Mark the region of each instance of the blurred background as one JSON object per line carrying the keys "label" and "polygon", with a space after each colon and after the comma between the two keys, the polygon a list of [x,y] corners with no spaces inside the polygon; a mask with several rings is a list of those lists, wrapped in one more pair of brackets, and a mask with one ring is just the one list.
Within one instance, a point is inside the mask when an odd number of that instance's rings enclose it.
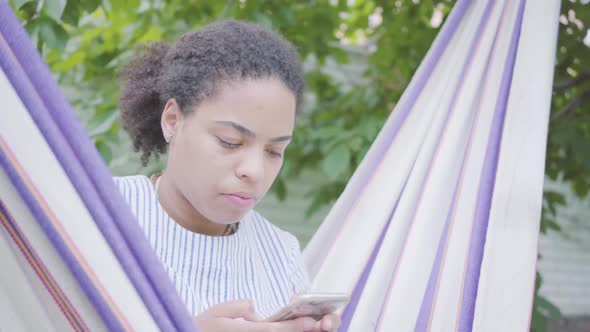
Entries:
{"label": "blurred background", "polygon": [[[152,160],[147,167],[142,167],[138,155],[134,153],[128,136],[120,127],[116,103],[119,92],[117,71],[129,58],[138,44],[162,40],[172,41],[179,35],[219,19],[230,18],[254,21],[282,34],[297,47],[305,68],[308,87],[305,110],[298,120],[294,141],[287,151],[285,164],[278,179],[258,210],[274,223],[298,236],[302,246],[306,244],[345,185],[398,100],[455,2],[439,0],[398,0],[374,1],[352,0],[240,0],[236,1],[138,0],[9,0],[12,6],[53,73],[104,159],[114,175],[150,174],[163,168],[164,160]],[[531,331],[590,331],[590,155],[590,0],[562,0],[546,164],[546,178],[541,225],[537,282]]]}

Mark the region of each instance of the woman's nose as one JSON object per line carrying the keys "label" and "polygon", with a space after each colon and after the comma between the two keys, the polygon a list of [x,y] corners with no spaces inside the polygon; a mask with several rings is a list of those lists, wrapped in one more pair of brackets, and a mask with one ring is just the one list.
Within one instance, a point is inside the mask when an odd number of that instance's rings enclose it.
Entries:
{"label": "woman's nose", "polygon": [[236,169],[236,175],[241,179],[248,180],[254,182],[260,181],[264,175],[264,154],[252,151],[253,152],[246,153],[241,161],[238,165]]}

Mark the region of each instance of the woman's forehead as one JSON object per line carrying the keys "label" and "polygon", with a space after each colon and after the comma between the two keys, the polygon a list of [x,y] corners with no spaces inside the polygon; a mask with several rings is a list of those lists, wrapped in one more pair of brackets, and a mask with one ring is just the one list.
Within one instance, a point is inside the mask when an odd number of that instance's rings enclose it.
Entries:
{"label": "woman's forehead", "polygon": [[291,134],[294,125],[296,104],[295,97],[291,92],[281,81],[274,79],[259,79],[234,82],[220,87],[217,94],[211,98],[203,101],[196,109],[195,116],[205,121],[210,125],[221,126],[237,129],[235,125],[242,127],[255,134],[259,133],[266,136]]}

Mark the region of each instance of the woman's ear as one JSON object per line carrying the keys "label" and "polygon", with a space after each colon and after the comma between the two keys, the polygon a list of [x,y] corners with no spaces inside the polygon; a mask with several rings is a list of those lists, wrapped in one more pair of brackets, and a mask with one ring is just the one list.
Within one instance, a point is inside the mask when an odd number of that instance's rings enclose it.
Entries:
{"label": "woman's ear", "polygon": [[179,104],[172,98],[166,102],[161,118],[161,125],[163,134],[166,141],[168,144],[172,140],[178,129],[182,116]]}

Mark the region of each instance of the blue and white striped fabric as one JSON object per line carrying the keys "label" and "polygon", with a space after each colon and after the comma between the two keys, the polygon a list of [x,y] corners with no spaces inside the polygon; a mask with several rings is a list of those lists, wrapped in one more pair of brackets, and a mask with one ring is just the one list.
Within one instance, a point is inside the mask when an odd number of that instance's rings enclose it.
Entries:
{"label": "blue and white striped fabric", "polygon": [[193,315],[197,315],[213,305],[239,299],[252,299],[258,314],[268,316],[288,303],[293,294],[305,291],[308,285],[307,275],[304,269],[298,241],[293,235],[276,227],[255,211],[250,211],[240,222],[240,227],[234,235],[220,237],[203,235],[188,231],[179,225],[169,216],[158,202],[154,188],[147,177],[140,175],[114,178],[123,196],[131,208],[150,243],[169,274],[179,294]]}

